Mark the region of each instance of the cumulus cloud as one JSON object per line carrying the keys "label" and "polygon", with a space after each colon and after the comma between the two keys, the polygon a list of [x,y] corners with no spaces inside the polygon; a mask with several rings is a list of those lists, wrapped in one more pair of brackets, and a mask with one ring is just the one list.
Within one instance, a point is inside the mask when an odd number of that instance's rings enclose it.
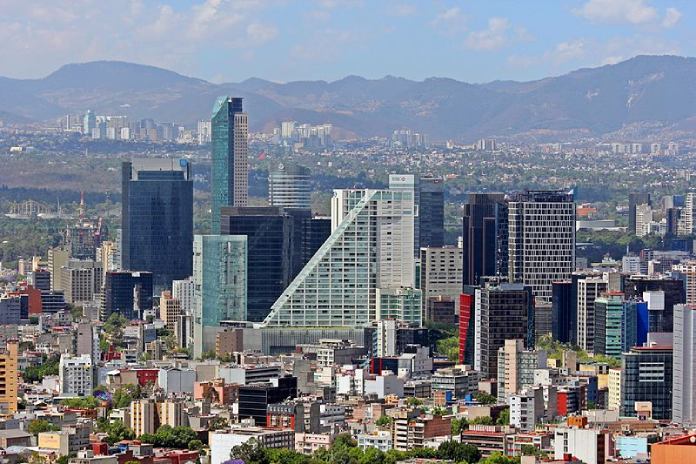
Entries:
{"label": "cumulus cloud", "polygon": [[47,73],[66,63],[99,59],[125,60],[172,68],[181,72],[198,73],[196,56],[203,47],[209,47],[211,43],[222,49],[235,49],[240,57],[248,49],[260,46],[276,38],[278,34],[278,28],[263,18],[262,11],[274,5],[270,0],[198,0],[186,4],[137,0],[106,2],[99,0],[61,1],[54,0],[2,0],[4,11],[12,11],[11,17],[0,15],[0,40],[3,44],[0,63],[0,74],[18,77],[36,77]]}
{"label": "cumulus cloud", "polygon": [[667,8],[663,15],[646,0],[589,0],[579,8],[572,11],[576,14],[593,22],[610,23],[622,23],[636,25],[642,25],[659,24],[666,28],[672,27],[679,22],[682,15],[680,11],[673,7]]}
{"label": "cumulus cloud", "polygon": [[625,22],[633,24],[639,24],[653,21],[658,17],[658,13],[656,9],[648,4],[645,0],[589,0],[580,8],[573,12],[578,15],[592,21],[601,22]]}
{"label": "cumulus cloud", "polygon": [[[508,33],[510,29],[510,22],[507,18],[499,17],[493,17],[488,20],[488,25],[486,29],[478,31],[473,31],[469,33],[466,39],[465,44],[467,48],[475,50],[496,50],[501,48],[507,44],[509,40]],[[529,34],[523,29],[519,32],[525,36]]]}
{"label": "cumulus cloud", "polygon": [[665,15],[662,21],[662,26],[666,28],[670,28],[677,24],[680,20],[682,16],[681,12],[675,8],[669,7],[671,8],[667,8]]}

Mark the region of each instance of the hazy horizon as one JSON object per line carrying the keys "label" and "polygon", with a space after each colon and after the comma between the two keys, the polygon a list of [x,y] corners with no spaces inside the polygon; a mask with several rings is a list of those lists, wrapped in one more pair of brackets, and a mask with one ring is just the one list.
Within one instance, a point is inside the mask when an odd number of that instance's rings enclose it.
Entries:
{"label": "hazy horizon", "polygon": [[590,0],[538,1],[533,9],[525,2],[514,3],[433,1],[428,3],[411,1],[325,0],[293,2],[244,0],[168,0],[157,3],[134,0],[110,3],[87,0],[82,2],[5,0],[3,11],[12,11],[12,16],[0,14],[0,37],[5,45],[0,53],[0,75],[12,78],[43,78],[64,64],[106,60],[131,62],[155,66],[214,82],[239,82],[254,76],[279,83],[300,80],[337,80],[352,74],[372,79],[391,75],[413,80],[442,76],[474,84],[502,80],[528,81],[563,74],[575,69],[619,62],[640,54],[696,56],[696,32],[688,27],[688,19],[696,15],[696,4],[682,1],[644,0]]}

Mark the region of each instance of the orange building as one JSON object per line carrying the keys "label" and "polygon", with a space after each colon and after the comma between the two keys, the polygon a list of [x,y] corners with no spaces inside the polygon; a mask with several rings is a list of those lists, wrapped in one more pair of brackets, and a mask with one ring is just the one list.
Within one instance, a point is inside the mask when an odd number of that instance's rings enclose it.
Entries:
{"label": "orange building", "polygon": [[696,462],[696,434],[692,434],[674,438],[658,443],[652,445],[651,450],[651,463],[655,464],[692,463]]}

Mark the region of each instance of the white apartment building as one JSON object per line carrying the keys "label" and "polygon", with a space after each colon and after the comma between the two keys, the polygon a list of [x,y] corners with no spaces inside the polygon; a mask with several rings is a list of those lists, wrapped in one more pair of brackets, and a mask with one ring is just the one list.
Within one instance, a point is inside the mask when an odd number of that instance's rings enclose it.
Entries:
{"label": "white apartment building", "polygon": [[59,364],[59,374],[60,394],[65,395],[84,396],[91,395],[95,386],[94,381],[94,370],[91,355],[87,354],[77,356],[73,356],[62,354]]}

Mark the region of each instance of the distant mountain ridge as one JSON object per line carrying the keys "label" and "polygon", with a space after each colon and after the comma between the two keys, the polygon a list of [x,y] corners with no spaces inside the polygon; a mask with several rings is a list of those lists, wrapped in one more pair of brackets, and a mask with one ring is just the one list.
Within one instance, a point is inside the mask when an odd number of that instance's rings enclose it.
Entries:
{"label": "distant mountain ridge", "polygon": [[11,123],[47,120],[92,109],[96,114],[122,114],[134,118],[150,117],[163,122],[170,121],[193,125],[197,120],[208,119],[215,97],[226,94],[244,97],[252,130],[267,130],[288,119],[311,123],[330,122],[345,133],[360,136],[387,135],[394,129],[405,127],[428,134],[434,139],[472,140],[478,137],[572,131],[598,135],[616,131],[628,126],[678,127],[696,116],[696,58],[669,56],[639,56],[617,64],[577,70],[564,75],[529,82],[497,81],[484,84],[470,84],[452,79],[435,77],[417,81],[391,76],[373,80],[351,75],[336,81],[298,81],[279,84],[254,77],[238,83],[215,84],[156,67],[123,62],[105,61],[66,65],[42,79],[13,79],[0,77],[0,120]]}

